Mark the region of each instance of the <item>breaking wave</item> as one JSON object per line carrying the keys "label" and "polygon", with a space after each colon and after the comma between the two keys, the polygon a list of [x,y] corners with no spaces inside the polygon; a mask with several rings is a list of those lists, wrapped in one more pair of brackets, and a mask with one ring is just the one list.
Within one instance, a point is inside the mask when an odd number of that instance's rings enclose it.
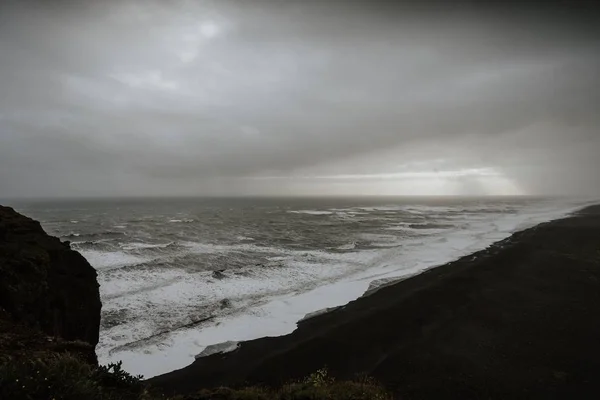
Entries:
{"label": "breaking wave", "polygon": [[195,357],[233,349],[240,340],[291,333],[298,321],[316,311],[342,305],[370,291],[485,247],[519,229],[560,216],[580,206],[558,201],[511,200],[459,201],[443,204],[421,204],[407,201],[390,204],[359,200],[337,204],[333,201],[287,203],[283,200],[254,203],[250,200],[231,203],[140,203],[116,207],[109,203],[80,211],[61,210],[62,222],[56,222],[58,214],[48,214],[52,230],[81,252],[97,270],[103,304],[101,336],[97,351],[102,364],[122,359],[127,370],[149,377],[185,366]]}

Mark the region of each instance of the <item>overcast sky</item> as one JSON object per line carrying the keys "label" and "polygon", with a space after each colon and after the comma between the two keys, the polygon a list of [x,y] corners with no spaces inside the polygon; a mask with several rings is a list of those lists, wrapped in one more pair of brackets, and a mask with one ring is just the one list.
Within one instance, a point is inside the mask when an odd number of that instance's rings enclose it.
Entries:
{"label": "overcast sky", "polygon": [[250,0],[146,1],[91,2],[5,1],[0,7],[0,197],[158,196],[195,195],[486,194],[600,194],[600,37],[595,13],[590,9],[546,7],[493,7],[454,2],[441,6],[385,1]]}

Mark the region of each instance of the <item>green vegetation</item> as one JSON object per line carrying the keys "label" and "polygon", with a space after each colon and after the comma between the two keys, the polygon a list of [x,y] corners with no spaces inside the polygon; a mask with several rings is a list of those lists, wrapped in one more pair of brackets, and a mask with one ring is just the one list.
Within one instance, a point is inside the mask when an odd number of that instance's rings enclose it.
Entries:
{"label": "green vegetation", "polygon": [[299,382],[291,383],[277,389],[254,387],[236,389],[222,388],[201,391],[193,395],[168,398],[150,388],[141,380],[142,376],[133,376],[123,370],[120,363],[94,367],[69,354],[53,354],[40,358],[15,358],[5,357],[0,360],[0,398],[14,400],[168,400],[325,400],[387,400],[392,398],[383,388],[366,378],[351,382],[337,381],[329,377],[326,369],[319,370]]}
{"label": "green vegetation", "polygon": [[328,377],[326,370],[321,369],[300,382],[287,384],[278,389],[272,389],[252,387],[239,389],[220,388],[211,390],[204,390],[194,395],[180,398],[182,400],[326,400],[387,400],[393,398],[380,386],[368,379],[363,379],[355,381],[336,381]]}
{"label": "green vegetation", "polygon": [[3,358],[0,365],[0,398],[15,400],[36,400],[40,399],[55,400],[131,400],[152,399],[143,384],[138,377],[134,377],[122,370],[120,363],[98,368],[92,366],[84,362],[79,358],[68,354],[53,354],[38,358]]}

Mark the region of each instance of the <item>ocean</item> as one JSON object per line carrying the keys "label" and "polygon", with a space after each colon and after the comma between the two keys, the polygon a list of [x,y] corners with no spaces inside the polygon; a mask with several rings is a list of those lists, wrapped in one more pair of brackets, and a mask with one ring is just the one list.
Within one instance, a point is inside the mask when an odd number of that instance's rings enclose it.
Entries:
{"label": "ocean", "polygon": [[46,232],[71,242],[72,248],[82,253],[97,270],[103,307],[100,337],[97,351],[101,364],[121,360],[129,372],[150,377],[184,367],[197,357],[235,349],[240,341],[292,333],[298,321],[326,309],[343,305],[380,286],[415,274],[484,248],[516,231],[566,215],[590,202],[583,200],[532,198],[364,198],[137,199],[19,202],[12,204],[17,210],[40,221]]}

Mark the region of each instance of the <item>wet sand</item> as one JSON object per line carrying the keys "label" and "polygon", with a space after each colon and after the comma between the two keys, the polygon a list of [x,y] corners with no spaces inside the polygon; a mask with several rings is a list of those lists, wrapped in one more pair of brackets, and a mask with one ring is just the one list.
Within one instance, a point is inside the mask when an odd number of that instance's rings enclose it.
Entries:
{"label": "wet sand", "polygon": [[454,399],[543,398],[600,398],[600,206],[593,206],[569,218],[542,224],[519,233],[482,251],[379,290],[339,308],[303,321],[292,334],[274,338],[266,338],[245,342],[234,352],[201,358],[188,367],[151,379],[151,383],[169,392],[188,393],[204,387],[256,384],[276,385],[305,376],[325,366],[335,378],[345,379],[364,374],[371,375],[403,399],[450,398]]}

